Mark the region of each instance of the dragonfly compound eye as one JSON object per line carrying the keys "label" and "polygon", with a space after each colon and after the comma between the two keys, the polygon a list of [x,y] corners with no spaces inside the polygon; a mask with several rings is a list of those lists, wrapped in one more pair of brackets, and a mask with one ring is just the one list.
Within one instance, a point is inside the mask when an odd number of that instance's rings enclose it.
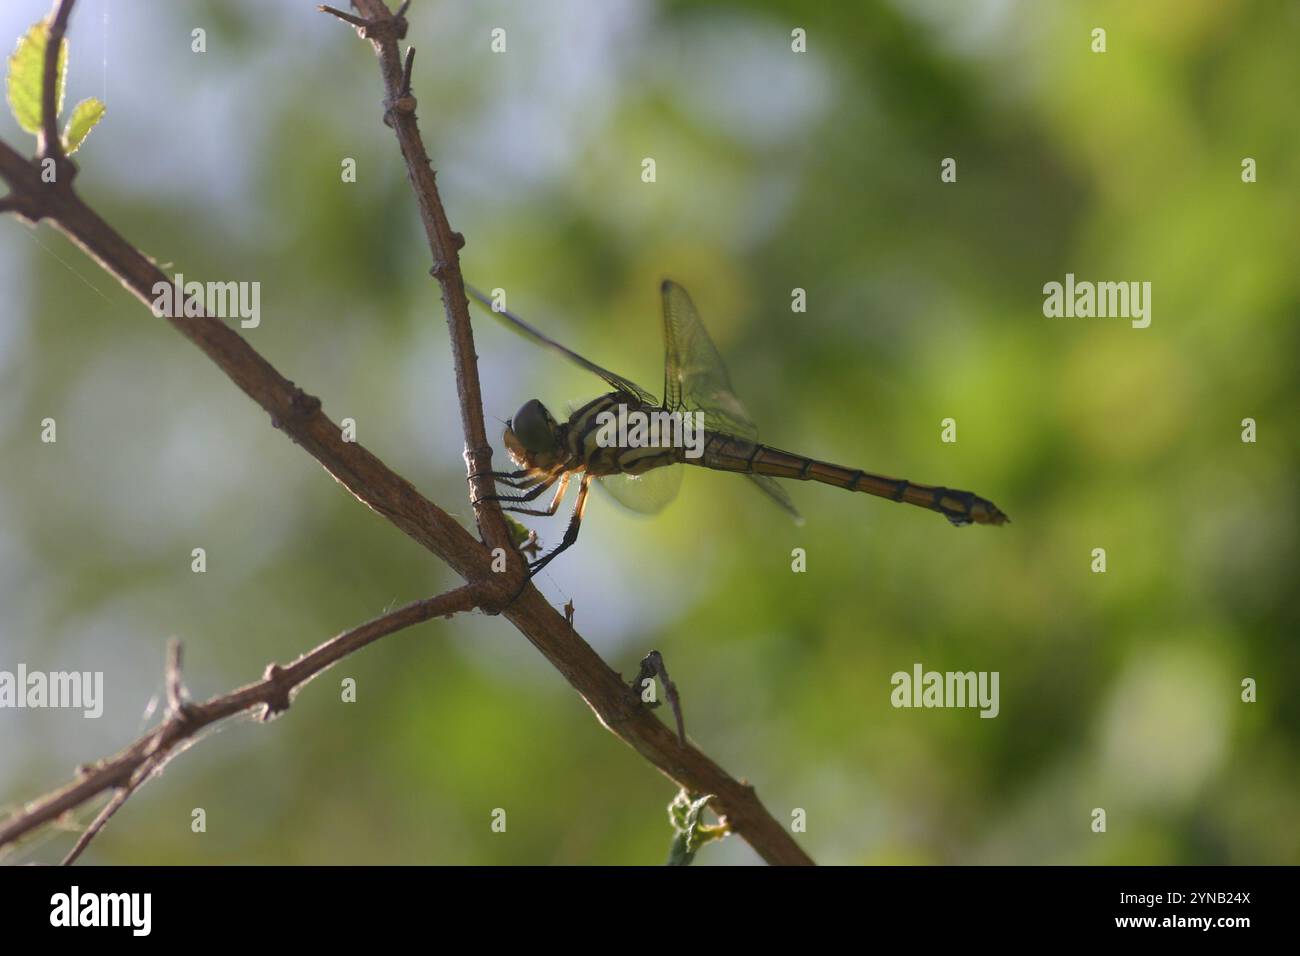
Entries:
{"label": "dragonfly compound eye", "polygon": [[552,449],[556,443],[554,419],[542,403],[534,398],[522,406],[512,420],[511,427],[520,444],[530,452],[538,453]]}

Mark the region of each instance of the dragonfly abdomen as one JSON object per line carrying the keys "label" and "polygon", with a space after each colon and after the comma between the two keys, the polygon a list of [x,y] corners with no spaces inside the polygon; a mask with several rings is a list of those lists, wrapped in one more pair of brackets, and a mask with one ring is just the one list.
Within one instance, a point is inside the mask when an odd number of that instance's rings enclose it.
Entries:
{"label": "dragonfly abdomen", "polygon": [[921,484],[845,467],[795,454],[733,436],[711,433],[705,443],[703,458],[691,462],[713,469],[797,480],[814,481],[940,512],[954,524],[1001,524],[1009,520],[992,502],[970,492]]}

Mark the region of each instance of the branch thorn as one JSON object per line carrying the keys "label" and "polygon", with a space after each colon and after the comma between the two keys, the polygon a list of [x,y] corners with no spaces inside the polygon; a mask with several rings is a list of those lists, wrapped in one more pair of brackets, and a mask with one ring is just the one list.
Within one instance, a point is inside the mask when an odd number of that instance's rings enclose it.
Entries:
{"label": "branch thorn", "polygon": [[371,25],[371,21],[340,10],[331,6],[325,5],[318,5],[318,11],[329,14],[356,27],[363,32]]}
{"label": "branch thorn", "polygon": [[408,48],[405,58],[403,68],[403,77],[401,89],[402,97],[408,97],[411,91],[412,73],[413,63],[415,55],[415,48],[412,46]]}
{"label": "branch thorn", "polygon": [[167,661],[165,674],[168,715],[184,721],[190,720],[191,708],[183,682],[182,673],[182,645],[178,639],[170,639],[167,646]]}

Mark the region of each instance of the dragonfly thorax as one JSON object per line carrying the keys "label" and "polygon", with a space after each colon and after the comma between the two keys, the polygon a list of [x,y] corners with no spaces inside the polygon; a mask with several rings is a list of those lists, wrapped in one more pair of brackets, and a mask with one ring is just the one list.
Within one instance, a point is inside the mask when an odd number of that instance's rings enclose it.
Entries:
{"label": "dragonfly thorax", "polygon": [[562,438],[559,425],[543,404],[536,398],[523,405],[506,427],[503,437],[504,443],[512,459],[522,467],[548,467],[562,456]]}

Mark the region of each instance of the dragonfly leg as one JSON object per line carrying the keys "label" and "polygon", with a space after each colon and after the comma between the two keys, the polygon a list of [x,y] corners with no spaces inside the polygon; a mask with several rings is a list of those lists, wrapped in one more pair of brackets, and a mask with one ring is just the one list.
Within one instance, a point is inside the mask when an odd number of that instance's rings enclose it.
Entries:
{"label": "dragonfly leg", "polygon": [[567,472],[560,476],[555,493],[548,507],[544,509],[530,509],[508,506],[503,506],[503,510],[525,515],[538,516],[551,516],[555,514],[565,494],[572,473]]}
{"label": "dragonfly leg", "polygon": [[479,472],[469,475],[471,479],[484,476],[491,477],[498,480],[504,480],[509,479],[516,480],[528,477],[534,473],[532,469],[525,468],[510,472],[495,471]]}
{"label": "dragonfly leg", "polygon": [[535,475],[533,469],[522,469],[512,472],[501,472],[493,471],[473,473],[467,476],[467,480],[471,482],[477,477],[490,477],[496,482],[506,484],[512,487],[520,487],[521,482]]}
{"label": "dragonfly leg", "polygon": [[534,500],[549,488],[561,476],[553,475],[540,480],[529,490],[520,495],[490,495],[484,496],[477,500],[484,501],[491,500],[505,502],[526,502]]}
{"label": "dragonfly leg", "polygon": [[494,482],[517,488],[526,488],[545,477],[530,469],[524,469],[518,472],[508,473],[491,473]]}
{"label": "dragonfly leg", "polygon": [[501,484],[517,490],[524,490],[533,487],[540,481],[544,480],[547,475],[534,473],[521,478],[508,478],[494,477],[494,483]]}
{"label": "dragonfly leg", "polygon": [[589,475],[584,474],[581,480],[573,511],[567,528],[561,543],[549,553],[529,565],[529,578],[533,577],[557,556],[575,543],[578,537],[581,523],[584,512],[591,479]]}

